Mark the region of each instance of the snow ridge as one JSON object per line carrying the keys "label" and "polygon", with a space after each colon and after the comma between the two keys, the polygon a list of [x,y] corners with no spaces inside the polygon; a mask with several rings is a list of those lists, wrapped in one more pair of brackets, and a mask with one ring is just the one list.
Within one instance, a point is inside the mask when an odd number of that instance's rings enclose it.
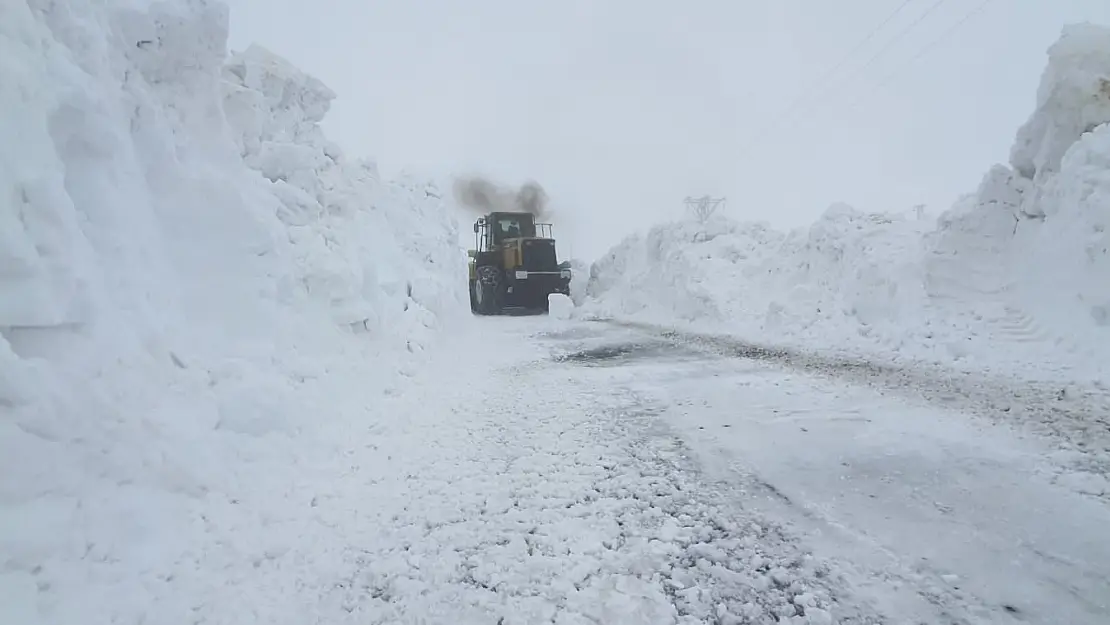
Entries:
{"label": "snow ridge", "polygon": [[382,417],[375,409],[412,371],[439,330],[464,311],[465,266],[456,228],[435,187],[414,179],[381,182],[372,164],[348,159],[319,131],[333,92],[262,48],[227,56],[228,7],[214,0],[25,0],[0,8],[0,302],[0,612],[0,623],[137,622],[161,613],[171,623],[206,606],[215,613],[241,600],[236,579],[277,593],[251,602],[255,609],[280,611],[292,598],[282,587],[290,578],[263,564],[279,561],[291,527],[312,541],[309,500],[313,476],[337,469],[350,436]]}
{"label": "snow ridge", "polygon": [[1110,340],[1110,175],[1110,28],[1087,24],[1068,26],[1050,52],[1033,114],[1017,134],[1008,165],[997,165],[984,176],[979,188],[930,223],[921,212],[866,213],[836,204],[810,227],[779,234],[762,224],[738,223],[718,215],[705,224],[689,221],[661,225],[627,239],[592,266],[586,311],[594,315],[701,324],[812,348],[861,350],[874,356],[942,362],[968,368],[1039,369],[1037,375],[1064,375],[1092,382],[1104,377]]}
{"label": "snow ridge", "polygon": [[223,70],[225,94],[224,103],[243,161],[271,182],[271,190],[281,201],[277,215],[287,229],[301,270],[299,278],[308,293],[328,304],[337,322],[363,329],[403,328],[401,335],[409,338],[435,324],[438,316],[460,308],[459,284],[465,284],[465,259],[457,245],[446,244],[457,239],[458,225],[445,211],[441,193],[434,183],[404,176],[399,180],[383,183],[373,162],[346,159],[336,145],[325,138],[319,125],[335,95],[324,85],[258,45],[233,55]]}

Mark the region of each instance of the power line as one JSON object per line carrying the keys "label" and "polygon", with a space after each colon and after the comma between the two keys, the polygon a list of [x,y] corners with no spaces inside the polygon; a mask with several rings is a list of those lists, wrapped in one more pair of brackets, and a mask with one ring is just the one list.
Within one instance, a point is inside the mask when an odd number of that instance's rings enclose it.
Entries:
{"label": "power line", "polygon": [[[902,39],[948,0],[937,0],[904,29],[900,32],[867,61],[863,66],[852,73],[842,83],[854,77],[872,65],[880,58],[895,44]],[[813,90],[802,93],[785,111],[769,124],[764,125],[748,139],[746,148],[769,132],[776,129],[780,123],[787,119],[803,104],[810,98],[806,96],[828,93],[835,90],[822,90],[817,94],[813,94]],[[818,87],[822,86],[853,54],[867,43],[908,6],[914,0],[905,0],[876,27],[859,43],[825,76],[825,80],[819,82]]]}
{"label": "power line", "polygon": [[[951,26],[946,29],[941,35],[932,41],[903,63],[876,83],[875,87],[850,103],[845,111],[847,112],[869,97],[876,93],[900,74],[943,44],[962,27],[985,10],[995,0],[983,0]],[[947,0],[938,0],[931,7],[897,37],[885,46],[884,50],[889,49],[894,42],[901,38]],[[767,126],[763,126],[764,131],[773,130]],[[872,59],[878,58],[883,51],[879,52]],[[751,148],[750,144],[746,147]]]}
{"label": "power line", "polygon": [[[847,84],[849,80],[861,74],[869,68],[897,43],[904,38],[948,0],[936,0],[936,1],[879,50],[863,65],[841,82],[841,86]],[[834,89],[825,92],[821,95],[827,95],[834,94],[840,89]]]}
{"label": "power line", "polygon": [[[846,53],[829,71],[824,73],[823,78],[819,79],[817,86],[822,86],[842,67],[851,59],[854,54],[872,40],[881,30],[904,10],[904,9],[915,0],[902,0],[904,1],[880,23],[876,26],[861,40]],[[812,88],[802,92],[792,103],[788,105],[783,113],[769,125],[772,127],[789,117],[795,110],[807,100],[807,96],[814,90]],[[768,126],[763,126],[760,131],[756,132],[749,141],[757,139],[767,130]]]}
{"label": "power line", "polygon": [[[825,74],[825,80],[835,74],[855,53],[861,49],[868,43],[888,24],[902,12],[902,11],[915,0],[903,0],[903,2],[882,21],[879,25],[875,27],[861,40],[846,53],[836,65]],[[799,103],[804,99],[804,94],[795,101]]]}
{"label": "power line", "polygon": [[877,52],[861,67],[852,76],[861,73],[870,67],[885,53],[895,44],[915,28],[937,9],[948,0],[937,0],[930,7],[915,20]]}
{"label": "power line", "polygon": [[905,70],[910,67],[947,41],[957,31],[968,22],[986,9],[995,0],[983,0],[946,30],[942,34],[920,50],[905,62],[879,80],[874,88],[850,103],[847,109],[852,109],[864,100],[876,93]]}
{"label": "power line", "polygon": [[961,27],[984,10],[988,6],[995,0],[983,0],[980,4],[958,21],[946,30],[943,34],[921,50],[907,61],[900,68],[881,79],[878,84],[879,88],[883,86],[897,75],[902,70],[911,66],[925,56],[934,49],[941,45]]}

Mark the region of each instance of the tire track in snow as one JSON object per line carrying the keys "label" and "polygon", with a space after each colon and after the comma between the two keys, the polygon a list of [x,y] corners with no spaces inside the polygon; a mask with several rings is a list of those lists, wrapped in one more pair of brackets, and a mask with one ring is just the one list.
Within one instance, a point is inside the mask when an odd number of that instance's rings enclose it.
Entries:
{"label": "tire track in snow", "polygon": [[[1029,541],[1074,554],[1083,553],[1082,542],[1097,537],[1097,514],[1076,527],[1077,539],[1041,536],[1036,520],[994,532],[991,528],[1013,511],[1004,505],[993,513],[976,512],[985,501],[968,490],[961,471],[1003,467],[958,445],[937,467],[914,451],[914,445],[873,448],[884,434],[863,426],[852,431],[805,428],[806,421],[775,417],[771,413],[824,412],[849,416],[848,421],[868,422],[904,404],[911,422],[938,412],[848,387],[838,379],[823,380],[798,376],[773,362],[745,362],[703,348],[702,359],[678,363],[675,354],[666,354],[651,336],[628,334],[598,340],[555,358],[587,365],[602,375],[608,372],[671,407],[666,418],[694,445],[706,469],[737,485],[746,507],[775,519],[787,520],[795,535],[813,538],[849,579],[857,596],[870,596],[900,623],[944,622],[952,624],[1041,622],[1047,612],[1098,614],[1099,566],[1076,558],[1069,566],[1047,565],[1043,550],[1031,548]],[[1097,511],[1097,505],[1031,487],[1028,501],[1037,511],[1071,509],[1062,503],[1090,504],[1086,512]],[[929,523],[937,533],[956,532],[931,548],[899,543],[898,534],[911,535]],[[966,555],[959,542],[985,530],[991,534]],[[1005,476],[998,484],[1002,503],[1018,501]],[[923,437],[924,450],[944,450],[944,437]],[[1009,570],[1008,565],[1019,560],[1037,569],[1027,573]],[[854,418],[874,400],[869,418]],[[893,475],[903,484],[893,490],[886,486]],[[1011,589],[995,581],[995,574],[1012,581]],[[1067,599],[1038,585],[1066,590]],[[679,342],[673,351],[684,355],[690,347]],[[703,433],[707,425],[731,429]],[[1077,604],[1053,607],[1062,598]],[[974,427],[956,429],[964,433],[982,431]],[[871,443],[852,444],[857,436]],[[1021,476],[1029,467],[1014,467]],[[946,486],[936,487],[938,474]],[[1090,622],[1072,617],[1068,622]]]}
{"label": "tire track in snow", "polygon": [[[853,563],[837,562],[838,576],[850,572],[855,580],[868,580],[866,586],[878,587],[879,597],[889,593],[891,588],[912,588],[914,593],[933,608],[932,616],[952,625],[970,625],[971,621],[959,612],[987,614],[998,608],[969,597],[944,579],[944,571],[934,569],[924,562],[910,562],[865,532],[836,520],[817,507],[795,500],[758,472],[757,467],[737,464],[717,450],[712,463],[729,465],[726,480],[718,489],[734,502],[749,502],[763,514],[771,513],[772,518],[799,518],[807,521],[801,534],[831,532],[839,536],[838,540],[858,545],[879,555],[882,565],[869,565],[861,570]],[[720,367],[712,363],[721,357],[700,352],[700,358],[689,358],[694,351],[673,343],[669,351],[656,339],[647,339],[641,334],[606,341],[603,334],[598,344],[555,355],[557,362],[570,362],[603,369],[617,367],[632,371],[631,377],[650,386],[668,386],[682,379],[716,379],[720,374]],[[903,617],[899,622],[918,622],[889,605],[888,610]]]}
{"label": "tire track in snow", "polygon": [[406,423],[408,444],[420,443],[398,474],[367,490],[367,505],[380,504],[389,523],[366,534],[352,550],[351,571],[324,600],[338,616],[326,622],[457,624],[700,623],[875,623],[880,621],[853,607],[825,566],[802,552],[780,531],[736,507],[737,498],[701,478],[679,440],[661,429],[653,407],[629,392],[599,384],[596,379],[560,364],[533,362],[483,374],[469,373],[482,383],[455,394],[450,411],[414,409],[396,418]]}
{"label": "tire track in snow", "polygon": [[722,356],[748,359],[786,367],[812,375],[837,379],[885,392],[892,392],[947,408],[965,411],[997,424],[1028,429],[1038,435],[1052,439],[1057,447],[1071,456],[1068,468],[1095,476],[1094,484],[1080,492],[1110,500],[1110,491],[1100,485],[1110,480],[1110,391],[1103,388],[1081,388],[1075,385],[1063,387],[1058,383],[973,375],[925,365],[914,367],[895,366],[857,358],[823,354],[754,343],[732,337],[679,331],[644,323],[606,320],[604,324],[642,331],[647,335],[667,340],[684,349],[696,349]]}

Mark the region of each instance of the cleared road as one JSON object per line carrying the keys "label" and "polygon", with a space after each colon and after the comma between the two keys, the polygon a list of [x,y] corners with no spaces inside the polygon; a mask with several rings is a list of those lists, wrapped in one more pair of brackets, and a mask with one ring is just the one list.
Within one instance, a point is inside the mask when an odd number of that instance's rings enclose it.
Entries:
{"label": "cleared road", "polygon": [[266,546],[249,574],[230,578],[217,599],[166,616],[166,622],[232,622],[484,625],[873,623],[1105,625],[1110,620],[1110,505],[1098,491],[1099,453],[1078,448],[1084,415],[1097,414],[1097,396],[1056,406],[1069,421],[1054,430],[1038,420],[1042,392],[1029,386],[1001,420],[986,410],[1006,384],[837,363],[743,346],[723,339],[661,336],[656,330],[541,318],[476,318],[470,328],[390,396],[327,466],[314,466],[311,497],[291,490],[290,505],[303,506],[299,521],[242,529]]}
{"label": "cleared road", "polygon": [[934,370],[907,371],[767,350],[723,338],[678,336],[645,328],[624,328],[593,324],[562,333],[566,360],[591,370],[595,384],[628,390],[656,408],[657,427],[689,448],[702,476],[740,490],[738,506],[771,520],[841,575],[857,599],[867,602],[893,623],[1110,623],[1110,511],[1105,491],[1107,402],[1105,396],[1065,397],[1076,392],[1011,381],[981,379]]}

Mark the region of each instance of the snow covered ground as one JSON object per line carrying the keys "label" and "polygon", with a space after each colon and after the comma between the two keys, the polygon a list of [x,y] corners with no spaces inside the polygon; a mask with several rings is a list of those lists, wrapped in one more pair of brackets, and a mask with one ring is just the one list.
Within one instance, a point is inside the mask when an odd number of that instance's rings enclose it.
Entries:
{"label": "snow covered ground", "polygon": [[[113,623],[558,623],[1105,623],[1109,614],[1106,390],[1084,383],[1013,386],[1005,377],[835,362],[812,354],[760,350],[736,340],[569,320],[567,297],[547,319],[469,318],[458,229],[435,186],[413,179],[382,181],[372,163],[346,158],[318,127],[335,93],[271,53],[258,47],[227,54],[228,7],[214,0],[24,0],[0,5],[0,465],[0,624]],[[1009,167],[994,169],[979,192],[937,222],[863,215],[842,206],[809,231],[787,235],[722,220],[632,240],[594,268],[588,294],[575,287],[571,299],[599,310],[722,323],[779,339],[962,361],[964,368],[1008,362],[985,351],[1008,336],[1038,339],[1008,353],[1011,365],[1040,354],[1049,369],[1093,372],[1104,347],[1108,147],[1105,30],[1078,27],[1054,49],[1036,113],[1022,131]]]}
{"label": "snow covered ground", "polygon": [[1087,24],[1069,27],[1051,49],[1033,114],[1017,135],[1008,166],[996,165],[984,178],[980,188],[937,217],[911,210],[871,215],[838,203],[811,227],[783,234],[765,226],[716,216],[703,223],[690,220],[657,226],[644,235],[631,236],[592,266],[586,314],[640,319],[733,333],[771,343],[861,352],[883,359],[928,360],[972,371],[989,369],[1091,384],[1110,379],[1110,251],[1110,45],[1110,29]]}

